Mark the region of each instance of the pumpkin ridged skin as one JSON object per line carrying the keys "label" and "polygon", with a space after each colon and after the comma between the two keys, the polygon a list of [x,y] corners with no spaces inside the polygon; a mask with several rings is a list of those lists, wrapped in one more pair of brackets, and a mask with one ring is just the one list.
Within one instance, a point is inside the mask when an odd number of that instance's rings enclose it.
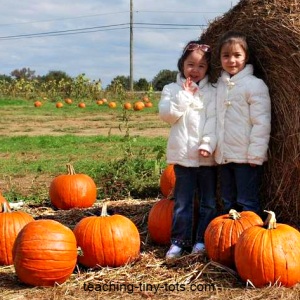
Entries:
{"label": "pumpkin ridged skin", "polygon": [[174,165],[171,164],[166,167],[162,173],[160,179],[160,189],[163,196],[167,198],[172,198],[173,196],[173,195],[175,184],[176,179],[174,169]]}
{"label": "pumpkin ridged skin", "polygon": [[[258,215],[253,212],[249,211],[244,211],[240,213],[239,212],[240,218],[234,219],[231,216],[231,214],[227,214],[219,216],[215,218],[211,221],[206,229],[204,237],[206,251],[209,258],[215,261],[231,268],[235,268],[234,258],[235,246],[239,237],[242,233],[246,229],[255,225],[262,225],[263,223],[262,219]],[[233,213],[237,213],[235,210]]]}
{"label": "pumpkin ridged skin", "polygon": [[106,267],[117,267],[122,266],[135,260],[140,256],[140,236],[137,228],[131,220],[121,215],[114,215],[110,216],[106,215],[106,207],[102,212],[101,216],[93,216],[84,218],[75,226],[74,231],[77,241],[78,246],[82,249],[83,255],[78,255],[78,262],[87,267],[94,268],[99,266]]}
{"label": "pumpkin ridged skin", "polygon": [[49,191],[49,195],[52,205],[59,209],[67,210],[73,208],[84,208],[91,207],[95,203],[97,195],[97,190],[96,185],[92,178],[85,174],[76,174],[72,166],[68,165],[69,174],[63,174],[58,176],[54,178],[50,185]]}
{"label": "pumpkin ridged skin", "polygon": [[291,226],[284,224],[277,224],[277,227],[273,229],[266,229],[261,226],[256,226],[249,228],[243,232],[236,245],[235,252],[235,262],[237,270],[241,278],[245,281],[250,280],[256,288],[271,284],[280,284],[287,287],[291,287],[300,281],[300,232]]}
{"label": "pumpkin ridged skin", "polygon": [[[24,226],[30,222],[34,221],[33,217],[25,212],[19,211],[11,211],[8,207],[4,208],[0,215],[0,265],[13,265],[13,257],[12,253],[13,249],[13,246],[18,234]],[[3,207],[3,203],[1,206]]]}
{"label": "pumpkin ridged skin", "polygon": [[172,225],[172,221],[174,205],[174,200],[169,200],[171,199],[164,198],[155,203],[151,209],[149,213],[148,220],[148,231],[151,238],[155,243],[163,245],[169,245],[170,243]]}
{"label": "pumpkin ridged skin", "polygon": [[14,244],[13,253],[13,258],[15,270],[18,277],[23,283],[34,286],[53,286],[57,283],[60,284],[66,281],[72,273],[76,265],[77,259],[77,248],[76,239],[71,229],[56,221],[52,220],[45,220],[41,219],[27,224],[19,233]]}

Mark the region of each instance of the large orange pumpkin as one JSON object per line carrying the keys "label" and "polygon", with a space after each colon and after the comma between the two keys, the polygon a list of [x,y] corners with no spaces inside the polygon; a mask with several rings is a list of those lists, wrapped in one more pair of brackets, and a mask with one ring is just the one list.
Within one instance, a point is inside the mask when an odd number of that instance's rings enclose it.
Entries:
{"label": "large orange pumpkin", "polygon": [[258,215],[251,211],[244,211],[240,213],[232,209],[231,209],[228,214],[222,215],[215,218],[211,221],[206,229],[204,237],[206,251],[209,258],[226,266],[230,267],[234,267],[234,256],[235,246],[239,237],[242,233],[246,229],[255,225],[262,225],[263,223],[262,219]]}
{"label": "large orange pumpkin", "polygon": [[74,231],[78,245],[84,254],[78,257],[78,262],[87,267],[91,267],[92,268],[100,266],[118,267],[134,261],[139,257],[140,251],[140,236],[137,228],[131,220],[121,215],[113,215],[109,216],[107,213],[107,203],[104,201],[101,216],[92,216],[84,218],[75,226]]}
{"label": "large orange pumpkin", "polygon": [[67,164],[68,174],[63,174],[58,176],[54,178],[50,185],[49,192],[50,199],[52,204],[57,208],[61,209],[82,208],[90,207],[94,204],[96,200],[97,192],[96,185],[92,178],[85,174],[76,174],[74,169],[71,164]]}
{"label": "large orange pumpkin", "polygon": [[167,166],[162,173],[160,179],[160,190],[164,197],[171,198],[173,197],[174,190],[175,184],[176,179],[174,169],[174,165],[171,164]]}
{"label": "large orange pumpkin", "polygon": [[148,220],[148,231],[151,238],[155,243],[163,245],[169,245],[171,236],[172,223],[174,204],[174,200],[164,198],[155,203],[151,209],[149,213]]}
{"label": "large orange pumpkin", "polygon": [[15,240],[18,234],[25,225],[30,222],[35,220],[33,217],[25,212],[20,211],[16,211],[12,212],[8,205],[4,202],[5,203],[1,203],[0,224],[0,265],[9,265],[13,264],[12,251]]}
{"label": "large orange pumpkin", "polygon": [[[174,199],[164,198],[155,203],[151,209],[149,213],[148,220],[148,228],[149,236],[151,237],[152,241],[158,244],[165,245],[169,245],[171,242],[171,236],[173,216],[174,204]],[[196,196],[193,201],[194,201],[193,222],[193,239],[195,239],[197,231],[197,227],[199,219],[199,201]]]}
{"label": "large orange pumpkin", "polygon": [[284,224],[276,224],[276,218],[275,213],[271,211],[267,211],[270,214],[265,223],[267,229],[262,226],[254,226],[244,231],[236,244],[235,251],[235,262],[237,270],[241,278],[245,281],[250,280],[255,287],[262,287],[266,285],[280,284],[287,287],[291,287],[300,281],[300,232],[291,226]]}
{"label": "large orange pumpkin", "polygon": [[72,273],[76,265],[77,259],[77,250],[76,239],[71,229],[56,221],[52,220],[41,219],[27,224],[19,233],[13,247],[13,260],[16,273],[19,279],[24,283],[35,286],[52,286],[56,283],[60,284],[66,281]]}

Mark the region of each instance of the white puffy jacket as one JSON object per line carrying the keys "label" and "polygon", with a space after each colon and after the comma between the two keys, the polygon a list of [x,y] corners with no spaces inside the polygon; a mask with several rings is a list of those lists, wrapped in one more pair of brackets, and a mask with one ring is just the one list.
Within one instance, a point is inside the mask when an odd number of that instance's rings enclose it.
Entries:
{"label": "white puffy jacket", "polygon": [[253,65],[247,64],[244,69],[237,74],[231,77],[227,72],[223,71],[217,83],[217,138],[218,142],[215,154],[215,159],[218,164],[223,164],[231,162],[240,163],[251,163],[260,165],[267,160],[267,153],[271,127],[271,106],[268,88],[264,82],[253,75]]}
{"label": "white puffy jacket", "polygon": [[207,76],[199,82],[199,89],[197,93],[192,95],[181,88],[185,80],[178,73],[176,83],[170,83],[163,88],[159,105],[159,115],[161,119],[171,125],[167,148],[167,163],[172,164],[178,164],[187,167],[212,166],[216,164],[213,155],[209,157],[202,157],[199,152],[200,149],[206,150],[212,154],[216,146],[216,137],[215,133],[216,125],[216,108],[215,103],[216,88],[209,83]]}

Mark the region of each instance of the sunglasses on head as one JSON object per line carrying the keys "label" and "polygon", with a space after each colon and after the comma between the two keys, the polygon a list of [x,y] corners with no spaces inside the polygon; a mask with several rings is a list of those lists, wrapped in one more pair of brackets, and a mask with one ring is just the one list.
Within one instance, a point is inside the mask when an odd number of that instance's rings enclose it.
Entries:
{"label": "sunglasses on head", "polygon": [[201,51],[205,52],[209,52],[211,51],[211,47],[209,45],[203,44],[193,43],[189,43],[191,44],[188,44],[184,50],[184,54],[187,51],[192,51],[200,49]]}

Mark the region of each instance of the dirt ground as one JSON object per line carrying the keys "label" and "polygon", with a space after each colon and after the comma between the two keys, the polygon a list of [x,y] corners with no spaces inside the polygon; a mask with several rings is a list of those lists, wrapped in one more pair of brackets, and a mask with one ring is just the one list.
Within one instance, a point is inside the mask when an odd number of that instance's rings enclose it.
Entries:
{"label": "dirt ground", "polygon": [[[29,117],[20,115],[17,116],[4,112],[0,121],[0,135],[11,136],[15,136],[26,135],[30,136],[43,135],[50,135],[55,136],[67,134],[73,134],[82,136],[87,135],[125,135],[126,131],[126,126],[125,122],[121,120],[119,114],[114,114],[98,115],[95,113],[87,115],[71,116],[45,116],[33,115]],[[167,137],[169,133],[169,126],[160,120],[156,113],[142,115],[138,113],[130,115],[129,130],[130,136],[144,136],[151,137],[162,136]]]}

